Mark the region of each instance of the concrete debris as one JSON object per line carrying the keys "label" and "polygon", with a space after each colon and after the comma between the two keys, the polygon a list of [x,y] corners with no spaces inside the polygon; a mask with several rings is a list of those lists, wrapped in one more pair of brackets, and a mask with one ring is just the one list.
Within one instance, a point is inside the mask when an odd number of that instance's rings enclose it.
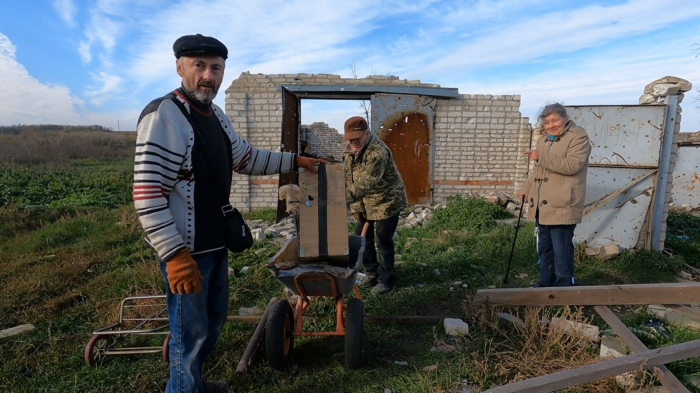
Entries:
{"label": "concrete debris", "polygon": [[261,220],[248,220],[246,221],[251,230],[254,240],[258,241],[263,240],[268,236],[275,238],[282,237],[284,241],[296,235],[296,227],[292,217],[287,217],[278,223],[273,225],[267,225]]}
{"label": "concrete debris", "polygon": [[460,319],[447,318],[443,321],[445,332],[448,335],[459,336],[463,336],[468,335],[469,331],[469,327],[467,323],[466,323]]}
{"label": "concrete debris", "polygon": [[260,241],[265,239],[265,232],[263,228],[254,228],[256,229],[251,229],[252,236],[255,241]]}
{"label": "concrete debris", "polygon": [[407,366],[409,365],[407,361],[395,361],[394,364],[402,366]]}
{"label": "concrete debris", "polygon": [[621,250],[619,246],[615,244],[606,244],[606,245],[591,247],[587,247],[585,251],[586,256],[592,256],[596,257],[600,259],[608,259],[616,255],[620,254]]}
{"label": "concrete debris", "polygon": [[255,316],[262,315],[263,311],[257,307],[245,308],[247,307],[243,307],[239,308],[239,315],[242,316]]}
{"label": "concrete debris", "polygon": [[[608,359],[617,358],[625,356],[629,353],[629,349],[625,343],[618,337],[605,336],[602,339],[600,347],[600,359]],[[637,372],[628,372],[626,373],[615,376],[615,380],[618,385],[623,388],[628,389],[635,387],[637,384]]]}
{"label": "concrete debris", "polygon": [[677,92],[671,94],[683,93],[692,90],[692,83],[684,79],[672,76],[666,76],[649,83],[644,89],[644,93],[652,93],[656,85],[670,85],[679,87]]}
{"label": "concrete debris", "polygon": [[235,270],[233,268],[229,267],[228,268],[228,275],[229,277],[234,276],[235,276]]}
{"label": "concrete debris", "polygon": [[600,340],[599,327],[596,326],[568,320],[564,318],[554,317],[550,323],[550,329],[563,331],[569,334],[577,334],[584,338],[594,341]]}
{"label": "concrete debris", "polygon": [[449,344],[442,343],[438,345],[440,346],[434,346],[430,348],[430,352],[437,352],[448,353],[456,350],[456,346]]}
{"label": "concrete debris", "polygon": [[525,324],[523,320],[519,318],[507,313],[500,312],[496,314],[499,318],[500,318],[513,323],[521,327],[525,327]]}

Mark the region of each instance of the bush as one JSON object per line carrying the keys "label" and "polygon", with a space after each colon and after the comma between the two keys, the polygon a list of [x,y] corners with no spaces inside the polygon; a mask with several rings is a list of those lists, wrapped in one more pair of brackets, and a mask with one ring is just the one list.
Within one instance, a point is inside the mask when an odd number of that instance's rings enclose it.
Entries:
{"label": "bush", "polygon": [[460,195],[453,195],[448,197],[446,208],[436,210],[429,224],[429,228],[436,228],[450,230],[485,231],[492,229],[496,225],[495,220],[509,218],[513,217],[511,213],[496,205],[488,202],[480,198],[470,196],[464,197]]}

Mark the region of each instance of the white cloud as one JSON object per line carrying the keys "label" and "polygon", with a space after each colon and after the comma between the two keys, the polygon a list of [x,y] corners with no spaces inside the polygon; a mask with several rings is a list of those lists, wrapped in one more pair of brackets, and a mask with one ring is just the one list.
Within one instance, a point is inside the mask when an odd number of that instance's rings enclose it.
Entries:
{"label": "white cloud", "polygon": [[479,37],[455,48],[445,55],[440,57],[422,69],[425,74],[431,75],[497,65],[519,63],[557,53],[565,54],[581,49],[602,45],[618,39],[642,33],[654,31],[677,22],[700,16],[700,8],[696,3],[683,0],[670,0],[663,2],[652,0],[632,0],[624,4],[606,7],[595,5],[572,10],[549,13],[517,23],[504,26],[500,25],[481,33]]}
{"label": "white cloud", "polygon": [[16,61],[16,48],[6,36],[0,33],[0,75],[3,75],[3,83],[0,83],[0,96],[5,97],[0,103],[0,124],[4,125],[23,124],[40,124],[44,123],[65,124],[76,124],[76,120],[79,118],[73,106],[73,99],[67,87],[42,83],[30,75],[25,67]]}
{"label": "white cloud", "polygon": [[[72,95],[70,90],[65,86],[43,83],[31,76],[25,67],[16,60],[16,48],[6,36],[0,33],[0,75],[3,75],[3,83],[0,83],[0,95],[7,99],[0,100],[0,125],[33,124],[61,124],[82,125],[99,124],[116,130],[118,126],[124,131],[133,131],[141,108],[128,110],[112,110],[108,113],[93,111],[84,112],[76,109],[84,107],[84,101]],[[104,88],[107,92],[115,82],[112,76],[103,75]]]}
{"label": "white cloud", "polygon": [[[696,86],[700,86],[700,60],[693,56],[685,39],[679,39],[658,45],[634,48],[626,53],[624,57],[615,56],[616,50],[603,50],[578,63],[568,66],[564,69],[548,69],[532,73],[524,77],[504,75],[497,81],[481,82],[477,80],[463,81],[456,84],[461,93],[480,94],[520,94],[522,99],[520,110],[523,116],[529,117],[532,123],[536,120],[537,113],[546,103],[561,102],[567,105],[636,105],[645,85],[664,76],[675,76],[688,80]],[[694,89],[687,93],[681,105],[684,109],[681,127],[684,132],[700,130],[700,114],[693,103],[693,99],[698,92]]]}
{"label": "white cloud", "polygon": [[70,27],[75,27],[76,24],[75,19],[78,10],[76,6],[72,0],[55,0],[51,3],[54,9],[62,20]]}

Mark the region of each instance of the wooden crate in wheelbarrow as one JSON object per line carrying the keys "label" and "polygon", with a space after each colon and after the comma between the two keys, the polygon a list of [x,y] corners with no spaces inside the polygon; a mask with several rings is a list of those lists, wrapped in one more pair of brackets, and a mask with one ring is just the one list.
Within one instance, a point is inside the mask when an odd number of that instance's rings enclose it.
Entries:
{"label": "wooden crate in wheelbarrow", "polygon": [[[298,237],[291,238],[276,255],[271,258],[266,265],[277,279],[290,291],[298,296],[294,310],[287,300],[278,300],[269,306],[265,330],[265,345],[268,363],[272,368],[283,369],[291,358],[294,336],[345,336],[345,366],[354,370],[362,365],[364,324],[364,305],[355,283],[364,248],[364,236],[348,236],[344,173],[342,165],[320,164],[317,175],[307,172],[300,173],[301,204],[298,214]],[[333,297],[336,303],[336,326],[334,331],[309,332],[303,331],[303,315],[310,303],[310,297]],[[356,295],[345,304],[344,297],[352,292]]]}

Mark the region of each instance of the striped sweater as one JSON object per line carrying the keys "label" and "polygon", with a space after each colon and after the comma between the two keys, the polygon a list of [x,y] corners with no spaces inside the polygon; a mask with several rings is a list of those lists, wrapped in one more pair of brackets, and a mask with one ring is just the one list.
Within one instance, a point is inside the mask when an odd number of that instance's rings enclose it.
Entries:
{"label": "striped sweater", "polygon": [[[220,144],[195,143],[195,125],[210,124],[219,130],[208,129],[204,132],[199,132],[197,140],[202,142],[202,135],[213,135],[219,139],[210,139],[209,142],[222,141],[230,145],[230,161],[221,163],[222,168],[231,165],[228,172],[218,171],[228,175],[229,185],[231,170],[241,174],[264,175],[289,172],[295,169],[295,154],[268,151],[257,149],[237,135],[229,119],[217,105],[203,106],[190,99],[182,90],[178,89],[149,103],[142,112],[137,127],[137,139],[134,170],[133,199],[148,244],[154,249],[161,260],[167,261],[187,246],[193,255],[219,250],[225,247],[223,240],[223,220],[220,209],[223,203],[212,203],[212,199],[222,200],[210,197],[217,189],[207,174],[198,172],[196,167],[202,163],[198,157],[209,154],[213,157],[218,157],[211,150],[217,148]],[[190,120],[183,114],[173,100],[181,102],[189,114]],[[225,151],[219,157],[227,157]],[[208,173],[213,171],[207,167]]]}

